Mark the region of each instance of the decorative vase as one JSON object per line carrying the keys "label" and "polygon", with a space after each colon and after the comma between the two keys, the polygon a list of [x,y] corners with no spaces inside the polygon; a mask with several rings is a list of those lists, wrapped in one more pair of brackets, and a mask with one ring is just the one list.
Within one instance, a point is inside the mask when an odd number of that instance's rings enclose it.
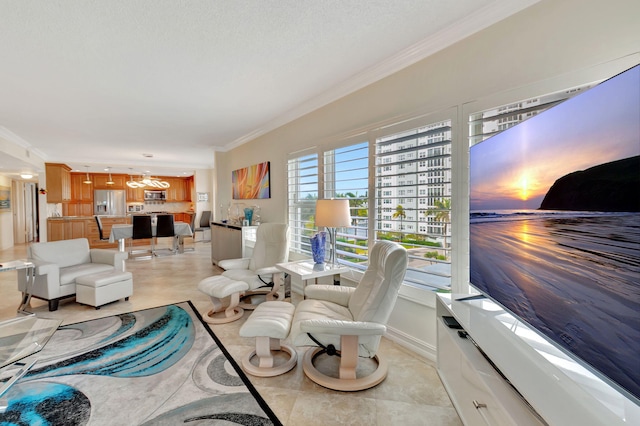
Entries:
{"label": "decorative vase", "polygon": [[253,206],[253,210],[252,223],[253,225],[257,226],[261,224],[261,209],[260,207],[256,205],[257,206]]}
{"label": "decorative vase", "polygon": [[251,225],[253,213],[253,209],[251,208],[244,208],[244,217],[247,222],[250,227]]}
{"label": "decorative vase", "polygon": [[326,231],[322,231],[315,234],[311,239],[311,248],[313,259],[316,264],[320,264],[324,263],[325,255]]}

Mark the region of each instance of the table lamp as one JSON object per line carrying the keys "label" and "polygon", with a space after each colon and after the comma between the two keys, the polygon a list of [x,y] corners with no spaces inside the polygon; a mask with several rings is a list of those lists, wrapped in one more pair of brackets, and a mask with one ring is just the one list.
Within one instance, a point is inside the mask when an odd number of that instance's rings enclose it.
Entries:
{"label": "table lamp", "polygon": [[315,225],[318,227],[322,226],[326,228],[329,234],[330,239],[331,251],[330,260],[332,265],[335,265],[336,255],[336,228],[350,226],[351,222],[349,204],[349,199],[329,199],[325,200],[317,200],[316,204],[315,221]]}

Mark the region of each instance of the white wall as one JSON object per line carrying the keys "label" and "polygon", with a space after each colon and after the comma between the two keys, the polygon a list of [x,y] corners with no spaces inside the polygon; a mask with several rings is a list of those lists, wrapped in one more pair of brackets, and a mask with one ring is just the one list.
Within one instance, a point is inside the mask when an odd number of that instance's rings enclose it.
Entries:
{"label": "white wall", "polygon": [[[214,196],[213,192],[214,184],[215,174],[213,169],[196,169],[194,176],[194,187],[195,191],[192,195],[193,204],[195,210],[198,215],[205,210],[212,210],[214,203]],[[197,193],[207,193],[209,198],[208,201],[197,201]],[[199,215],[197,219],[199,221]]]}
{"label": "white wall", "polygon": [[[286,222],[286,160],[289,153],[332,142],[357,129],[372,129],[400,118],[406,118],[454,107],[458,112],[458,122],[465,123],[469,105],[477,105],[490,98],[541,94],[535,90],[552,91],[608,77],[638,62],[640,35],[637,18],[640,14],[640,3],[636,0],[548,0],[539,3],[405,69],[226,153],[216,154],[217,204],[231,202],[231,170],[266,161],[271,161],[272,199],[257,201],[262,208],[263,220],[269,222]],[[461,123],[454,134],[453,185],[453,236],[454,291],[464,290],[468,278],[468,144],[466,138],[467,128]],[[430,357],[434,357],[435,339],[435,315],[433,294],[421,294],[410,288],[404,288],[390,322],[390,333],[403,343]]]}
{"label": "white wall", "polygon": [[[34,153],[23,147],[24,142],[20,140],[17,136],[10,132],[0,124],[0,155],[7,158],[31,165],[33,170],[39,174],[39,184],[41,188],[43,187],[44,165],[44,160]],[[14,222],[14,210],[10,213],[0,213],[0,250],[11,248],[14,244],[13,232]],[[41,237],[43,230],[43,223],[45,228],[44,233],[46,238],[46,215],[43,221],[42,214],[46,214],[46,208],[40,204],[40,225]],[[0,185],[10,187],[12,187],[12,180],[10,176],[4,175],[0,170]],[[40,201],[43,201],[41,196]]]}

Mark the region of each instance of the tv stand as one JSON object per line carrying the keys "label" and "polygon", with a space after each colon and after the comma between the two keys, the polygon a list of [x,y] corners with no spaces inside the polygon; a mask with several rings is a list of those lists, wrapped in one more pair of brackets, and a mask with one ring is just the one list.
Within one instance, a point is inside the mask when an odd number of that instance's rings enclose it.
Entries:
{"label": "tv stand", "polygon": [[[463,423],[470,425],[565,425],[569,424],[618,425],[640,424],[640,407],[521,321],[487,298],[466,298],[464,294],[454,295],[438,293],[436,306],[437,324],[437,351],[438,373]],[[449,327],[442,317],[454,317],[462,329]]]}
{"label": "tv stand", "polygon": [[482,294],[472,294],[474,295],[463,296],[456,298],[455,301],[462,301],[475,300],[482,299],[486,298],[486,296]]}

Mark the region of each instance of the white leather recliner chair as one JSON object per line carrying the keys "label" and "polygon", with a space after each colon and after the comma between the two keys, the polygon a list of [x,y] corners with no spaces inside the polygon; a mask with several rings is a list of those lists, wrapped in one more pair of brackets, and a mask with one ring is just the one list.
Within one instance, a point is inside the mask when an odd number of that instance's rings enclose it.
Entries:
{"label": "white leather recliner chair", "polygon": [[[310,285],[305,288],[305,299],[298,304],[295,311],[289,338],[295,346],[318,346],[305,352],[303,360],[303,370],[310,379],[320,385],[331,389],[343,391],[355,391],[371,388],[386,379],[388,364],[376,355],[382,337],[386,330],[386,324],[393,308],[407,268],[408,258],[406,250],[399,244],[387,241],[380,241],[375,244],[370,254],[368,267],[356,288],[330,285]],[[322,352],[331,355],[340,355],[339,377],[333,377],[318,370],[314,365],[314,361]],[[362,377],[355,377],[359,357],[372,358],[377,362],[377,368],[369,375]]]}
{"label": "white leather recliner chair", "polygon": [[[272,223],[262,223],[257,229],[255,246],[251,258],[245,258],[221,260],[218,265],[226,271],[221,275],[233,280],[246,282],[250,288],[242,295],[242,299],[261,294],[266,296],[266,300],[284,299],[284,288],[280,289],[280,280],[274,280],[273,275],[281,272],[274,266],[278,263],[288,262],[290,233],[288,224]],[[252,303],[240,303],[240,307],[247,309],[255,309],[256,305]]]}

